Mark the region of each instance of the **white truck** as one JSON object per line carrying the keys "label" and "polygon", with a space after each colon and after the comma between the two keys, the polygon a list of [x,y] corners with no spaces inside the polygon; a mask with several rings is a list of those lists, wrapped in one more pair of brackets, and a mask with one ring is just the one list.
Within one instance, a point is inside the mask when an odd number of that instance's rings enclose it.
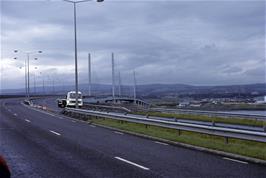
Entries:
{"label": "white truck", "polygon": [[[57,99],[58,108],[59,107],[63,108],[66,107],[75,107],[76,105],[76,93],[75,91],[71,91],[67,93],[66,99]],[[78,106],[80,107],[84,106],[83,105],[82,95],[81,92],[78,92]]]}

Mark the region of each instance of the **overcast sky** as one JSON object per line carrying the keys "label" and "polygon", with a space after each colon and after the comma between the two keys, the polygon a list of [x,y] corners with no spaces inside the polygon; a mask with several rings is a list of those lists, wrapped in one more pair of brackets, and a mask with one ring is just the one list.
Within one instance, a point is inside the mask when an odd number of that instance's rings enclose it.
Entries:
{"label": "overcast sky", "polygon": [[[120,70],[123,84],[133,84],[133,70],[136,70],[137,84],[158,83],[181,83],[199,85],[214,85],[260,83],[265,82],[265,1],[201,1],[197,2],[177,1],[117,1],[107,0],[101,4],[94,1],[82,3],[77,6],[79,83],[87,83],[87,61],[88,51],[92,56],[92,83],[111,83],[111,52],[115,53],[115,60],[116,76]],[[43,54],[30,55],[31,77],[35,71],[39,85],[42,76],[46,80],[55,79],[56,83],[74,84],[74,45],[73,22],[73,4],[61,1],[1,1],[1,88],[24,88],[24,61],[27,56],[23,52],[42,50]],[[20,50],[18,54],[13,53],[14,49]],[[38,56],[38,61],[32,60]]]}

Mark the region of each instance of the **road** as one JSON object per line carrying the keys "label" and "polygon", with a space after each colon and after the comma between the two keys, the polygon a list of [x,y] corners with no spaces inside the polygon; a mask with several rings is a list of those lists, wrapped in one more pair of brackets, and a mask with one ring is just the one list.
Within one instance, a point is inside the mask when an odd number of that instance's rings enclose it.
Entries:
{"label": "road", "polygon": [[160,177],[247,177],[266,177],[265,166],[249,163],[202,152],[181,147],[174,146],[106,129],[70,119],[65,117],[44,113],[30,109],[20,104],[20,99],[1,99],[0,128],[0,154],[6,158],[11,170],[13,177],[27,178],[36,177],[61,177],[65,178],[72,177]]}

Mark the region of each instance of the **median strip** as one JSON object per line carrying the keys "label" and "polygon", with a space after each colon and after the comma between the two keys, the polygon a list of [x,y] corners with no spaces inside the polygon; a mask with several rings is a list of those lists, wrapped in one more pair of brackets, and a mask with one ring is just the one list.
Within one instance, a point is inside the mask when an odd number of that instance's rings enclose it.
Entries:
{"label": "median strip", "polygon": [[225,160],[227,160],[240,163],[244,164],[248,164],[248,162],[246,162],[238,160],[225,157],[222,158]]}
{"label": "median strip", "polygon": [[60,136],[61,134],[57,132],[50,130],[49,129],[50,132],[56,135]]}
{"label": "median strip", "polygon": [[140,168],[144,170],[151,170],[148,168],[133,162],[127,160],[120,157],[114,157],[119,160],[127,163]]}

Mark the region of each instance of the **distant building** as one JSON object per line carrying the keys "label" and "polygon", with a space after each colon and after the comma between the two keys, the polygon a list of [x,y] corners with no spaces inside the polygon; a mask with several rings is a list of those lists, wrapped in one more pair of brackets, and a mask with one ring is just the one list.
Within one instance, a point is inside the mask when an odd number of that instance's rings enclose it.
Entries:
{"label": "distant building", "polygon": [[254,98],[255,99],[255,103],[259,104],[263,104],[266,103],[266,96],[263,96]]}
{"label": "distant building", "polygon": [[188,101],[182,101],[184,102],[180,102],[178,105],[178,107],[182,108],[183,107],[189,106],[190,102]]}

